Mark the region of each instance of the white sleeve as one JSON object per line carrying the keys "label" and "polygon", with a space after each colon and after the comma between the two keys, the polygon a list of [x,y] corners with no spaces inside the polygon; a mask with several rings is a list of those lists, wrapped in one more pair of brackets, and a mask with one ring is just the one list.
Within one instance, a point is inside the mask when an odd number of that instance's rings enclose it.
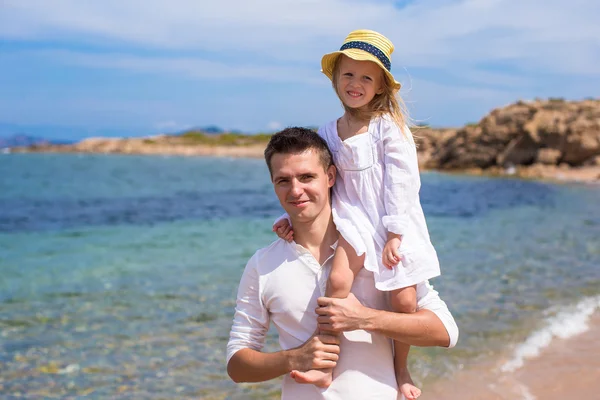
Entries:
{"label": "white sleeve", "polygon": [[386,214],[381,220],[388,232],[403,235],[409,222],[408,212],[418,200],[418,195],[420,188],[420,181],[416,147],[412,139],[412,135],[408,127],[404,127],[405,132],[401,131],[396,124],[390,121],[384,121],[381,126],[384,151],[384,202]]}
{"label": "white sleeve", "polygon": [[438,293],[428,281],[417,284],[417,310],[426,309],[435,313],[444,325],[448,333],[450,340],[449,349],[455,346],[458,340],[459,334],[459,330],[457,325],[445,302],[440,298]]}
{"label": "white sleeve", "polygon": [[235,312],[229,340],[227,347],[227,364],[236,352],[244,348],[248,348],[259,351],[263,348],[270,321],[269,314],[261,299],[259,275],[257,269],[257,257],[255,254],[249,261],[246,266],[239,285]]}

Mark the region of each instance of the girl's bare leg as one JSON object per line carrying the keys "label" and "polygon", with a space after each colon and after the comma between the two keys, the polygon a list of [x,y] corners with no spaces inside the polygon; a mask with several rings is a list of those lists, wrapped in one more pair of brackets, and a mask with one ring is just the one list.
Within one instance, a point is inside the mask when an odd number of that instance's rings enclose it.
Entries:
{"label": "girl's bare leg", "polygon": [[362,268],[364,264],[364,255],[358,256],[352,246],[340,235],[334,256],[332,266],[327,284],[326,296],[336,298],[345,298],[349,295],[355,276]]}
{"label": "girl's bare leg", "polygon": [[[414,385],[407,366],[407,360],[410,346],[402,342],[394,341],[394,362],[397,381],[400,392],[404,395],[407,400],[412,400],[418,398],[422,391]],[[415,313],[417,304],[416,295],[416,285],[412,286],[392,291],[390,299],[392,308],[395,312],[410,313]]]}
{"label": "girl's bare leg", "polygon": [[[327,297],[346,298],[350,292],[354,278],[358,272],[363,267],[364,261],[364,256],[357,256],[356,252],[352,246],[340,235],[337,247],[334,256],[325,294]],[[304,372],[296,371],[292,371],[290,375],[297,383],[309,383],[317,386],[326,388],[332,383],[332,369],[318,369]]]}

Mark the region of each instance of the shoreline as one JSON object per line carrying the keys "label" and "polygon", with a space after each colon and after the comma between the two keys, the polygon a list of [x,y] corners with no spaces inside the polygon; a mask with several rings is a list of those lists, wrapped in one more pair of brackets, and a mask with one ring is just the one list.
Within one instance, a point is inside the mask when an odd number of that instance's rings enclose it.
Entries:
{"label": "shoreline", "polygon": [[446,170],[442,169],[421,168],[421,172],[430,171],[447,174],[478,176],[505,178],[515,178],[561,184],[573,183],[591,185],[600,185],[600,166],[569,167],[567,166],[542,166],[537,164],[529,166],[518,166],[511,170],[504,170],[496,168],[484,169]]}
{"label": "shoreline", "polygon": [[[128,144],[122,145],[122,139],[100,140],[90,143],[90,139],[87,140],[88,145],[82,148],[77,145],[49,145],[11,148],[8,154],[15,153],[113,154],[128,155],[142,155],[203,157],[263,158],[265,145],[231,146],[218,146],[200,145],[190,146],[180,145],[176,146],[149,144],[140,144],[138,139],[127,139]],[[420,166],[421,172],[435,172],[447,174],[515,178],[543,181],[554,183],[576,183],[596,185],[600,185],[600,166],[570,167],[566,165],[553,166],[536,164],[528,166],[519,165],[511,169],[492,168],[484,169],[476,168],[454,169],[444,169],[428,168],[423,162]]]}
{"label": "shoreline", "polygon": [[8,153],[54,153],[95,154],[149,155],[190,156],[221,157],[250,158],[263,158],[266,145],[225,146],[201,145],[187,145],[181,144],[175,145],[163,144],[145,143],[144,141],[149,139],[99,139],[88,139],[73,145],[45,145],[22,147],[14,147],[9,149]]}
{"label": "shoreline", "polygon": [[[420,169],[451,173],[522,178],[549,181],[560,183],[570,182],[596,184],[600,183],[600,99],[589,98],[577,101],[569,101],[559,98],[550,98],[546,100],[518,101],[492,110],[477,123],[469,123],[461,127],[452,128],[421,126],[414,126],[414,137],[416,142]],[[207,134],[201,130],[193,129],[176,134],[162,134],[144,137],[90,137],[73,144],[54,144],[46,142],[24,147],[14,147],[2,152],[38,152],[138,154],[262,158],[271,134],[265,133],[251,135],[234,133]]]}
{"label": "shoreline", "polygon": [[437,382],[423,390],[422,400],[504,400],[513,399],[536,400],[561,400],[566,398],[583,399],[594,399],[600,391],[600,314],[598,310],[590,317],[589,328],[585,332],[566,338],[556,338],[535,357],[527,358],[522,366],[513,371],[502,371],[501,365],[506,363],[502,359],[471,366],[467,369],[457,372],[455,376],[442,382]]}

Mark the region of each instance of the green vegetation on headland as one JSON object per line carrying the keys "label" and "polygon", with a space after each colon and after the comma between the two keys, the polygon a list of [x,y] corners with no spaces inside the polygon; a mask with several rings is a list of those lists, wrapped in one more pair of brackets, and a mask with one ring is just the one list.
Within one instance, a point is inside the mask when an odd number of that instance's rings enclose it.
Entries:
{"label": "green vegetation on headland", "polygon": [[[170,143],[194,146],[195,145],[218,146],[245,146],[259,144],[266,144],[269,140],[272,134],[257,134],[253,135],[232,133],[210,134],[195,130],[190,130],[177,135],[167,135],[166,138]],[[150,145],[163,143],[166,139],[154,137],[155,138],[144,138],[142,143]]]}
{"label": "green vegetation on headland", "polygon": [[244,146],[256,144],[266,144],[272,135],[270,134],[260,134],[250,135],[229,133],[215,134],[207,134],[200,131],[195,131],[193,130],[182,133],[179,137],[190,144],[206,145],[213,146]]}

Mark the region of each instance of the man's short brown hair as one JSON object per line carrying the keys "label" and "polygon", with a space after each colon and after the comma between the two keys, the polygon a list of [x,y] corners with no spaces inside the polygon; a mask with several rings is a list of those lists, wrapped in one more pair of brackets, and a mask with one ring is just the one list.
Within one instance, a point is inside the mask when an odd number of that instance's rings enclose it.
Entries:
{"label": "man's short brown hair", "polygon": [[272,177],[271,160],[274,154],[295,154],[304,152],[308,150],[315,150],[325,171],[333,164],[332,156],[325,140],[314,131],[303,127],[289,127],[273,135],[270,140],[264,152],[265,159]]}

